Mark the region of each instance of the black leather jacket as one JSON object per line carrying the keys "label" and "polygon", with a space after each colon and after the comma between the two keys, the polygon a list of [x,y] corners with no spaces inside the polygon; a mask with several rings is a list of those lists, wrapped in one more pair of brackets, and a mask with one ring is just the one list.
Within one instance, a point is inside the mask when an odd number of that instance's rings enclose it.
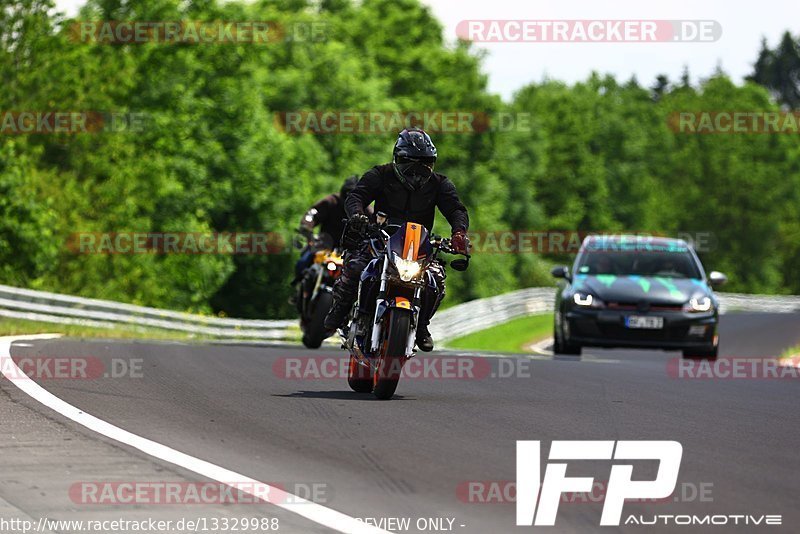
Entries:
{"label": "black leather jacket", "polygon": [[450,224],[453,231],[467,231],[469,224],[467,209],[459,198],[454,185],[446,176],[435,172],[425,185],[413,192],[397,180],[391,163],[373,167],[363,175],[356,187],[348,196],[345,203],[345,210],[349,216],[366,213],[366,207],[374,201],[376,213],[381,211],[387,214],[390,223],[397,224],[407,222],[416,222],[422,224],[431,232],[433,226],[436,207],[440,210]]}

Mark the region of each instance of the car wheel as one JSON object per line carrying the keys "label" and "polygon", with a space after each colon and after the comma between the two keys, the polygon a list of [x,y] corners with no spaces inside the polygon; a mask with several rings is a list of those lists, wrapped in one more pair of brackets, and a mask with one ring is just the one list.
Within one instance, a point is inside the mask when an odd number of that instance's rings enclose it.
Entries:
{"label": "car wheel", "polygon": [[693,349],[683,350],[683,358],[688,359],[699,359],[716,360],[718,355],[718,346],[714,346],[707,349]]}
{"label": "car wheel", "polygon": [[561,343],[559,333],[554,320],[553,337],[554,343],[553,347],[554,353],[560,353],[561,349]]}
{"label": "car wheel", "polygon": [[558,329],[554,327],[554,346],[553,350],[554,354],[563,355],[581,355],[582,347],[579,345],[572,344],[568,342],[564,342],[561,338],[558,333]]}
{"label": "car wheel", "polygon": [[560,352],[555,352],[556,354],[573,355],[580,356],[582,351],[582,346],[568,343],[563,343]]}

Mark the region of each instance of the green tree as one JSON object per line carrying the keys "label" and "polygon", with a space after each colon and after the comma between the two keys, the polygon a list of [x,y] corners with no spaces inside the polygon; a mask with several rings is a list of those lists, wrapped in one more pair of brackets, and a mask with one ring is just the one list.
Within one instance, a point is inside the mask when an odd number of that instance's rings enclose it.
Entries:
{"label": "green tree", "polygon": [[787,31],[783,35],[778,46],[773,50],[767,46],[766,40],[762,41],[761,49],[754,67],[754,71],[748,79],[767,87],[780,102],[791,109],[796,109],[800,104],[800,46],[795,38]]}

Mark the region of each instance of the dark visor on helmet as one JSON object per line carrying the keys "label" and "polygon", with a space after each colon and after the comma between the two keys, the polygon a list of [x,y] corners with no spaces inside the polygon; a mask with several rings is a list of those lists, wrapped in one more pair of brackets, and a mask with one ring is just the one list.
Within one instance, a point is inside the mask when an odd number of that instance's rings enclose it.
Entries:
{"label": "dark visor on helmet", "polygon": [[433,171],[435,160],[432,158],[418,158],[398,157],[396,163],[398,170],[402,176],[413,181],[422,180],[427,180],[431,175]]}

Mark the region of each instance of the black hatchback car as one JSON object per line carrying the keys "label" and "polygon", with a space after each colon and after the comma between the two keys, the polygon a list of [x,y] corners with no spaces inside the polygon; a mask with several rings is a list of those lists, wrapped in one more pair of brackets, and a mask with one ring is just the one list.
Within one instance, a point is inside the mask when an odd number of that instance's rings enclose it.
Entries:
{"label": "black hatchback car", "polygon": [[571,270],[565,266],[552,268],[553,277],[562,279],[556,297],[554,331],[554,353],[559,354],[580,354],[582,346],[652,348],[670,350],[682,350],[684,357],[716,359],[718,347],[718,302],[712,288],[722,285],[728,279],[720,272],[711,272],[707,277],[694,249],[681,239],[616,235],[612,236],[590,236],[584,239]]}

